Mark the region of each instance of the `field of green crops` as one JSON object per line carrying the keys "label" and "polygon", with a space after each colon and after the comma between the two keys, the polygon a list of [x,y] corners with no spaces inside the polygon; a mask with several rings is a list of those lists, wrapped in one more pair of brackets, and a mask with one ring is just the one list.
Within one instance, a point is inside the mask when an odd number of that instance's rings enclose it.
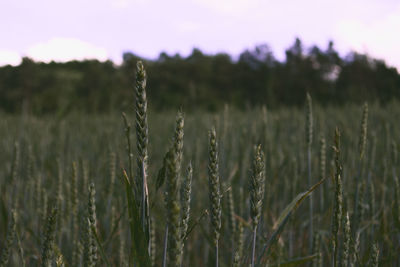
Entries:
{"label": "field of green crops", "polygon": [[400,201],[398,145],[400,134],[400,106],[396,103],[383,107],[374,104],[337,107],[322,107],[310,99],[303,109],[284,108],[271,111],[266,107],[241,112],[226,106],[217,114],[175,112],[157,113],[147,110],[143,78],[139,67],[138,81],[132,88],[132,108],[125,111],[126,123],[121,115],[70,115],[64,118],[0,115],[0,266],[279,266],[400,266]]}

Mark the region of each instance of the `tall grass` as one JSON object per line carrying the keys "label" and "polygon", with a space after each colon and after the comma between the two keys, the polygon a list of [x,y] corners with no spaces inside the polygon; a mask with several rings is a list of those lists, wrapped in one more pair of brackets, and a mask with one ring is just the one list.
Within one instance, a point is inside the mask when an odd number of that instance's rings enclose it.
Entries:
{"label": "tall grass", "polygon": [[[372,104],[364,106],[359,130],[361,106],[321,107],[307,96],[306,117],[300,109],[267,110],[255,107],[244,112],[227,107],[220,113],[197,112],[186,114],[171,112],[157,113],[147,109],[146,76],[143,64],[138,63],[131,98],[136,110],[126,110],[122,122],[119,115],[71,115],[61,119],[10,116],[1,114],[0,127],[0,260],[1,266],[194,266],[303,266],[310,263],[315,266],[399,266],[400,188],[398,178],[399,106],[395,104],[384,107]],[[320,136],[319,153],[312,153],[312,136]],[[161,88],[148,88],[157,92]]]}

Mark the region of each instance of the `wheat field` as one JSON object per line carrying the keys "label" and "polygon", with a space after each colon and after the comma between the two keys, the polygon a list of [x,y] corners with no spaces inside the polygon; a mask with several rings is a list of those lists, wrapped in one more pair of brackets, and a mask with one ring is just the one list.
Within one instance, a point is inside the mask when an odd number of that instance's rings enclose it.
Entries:
{"label": "wheat field", "polygon": [[7,115],[0,114],[0,266],[400,266],[400,199],[398,146],[400,133],[399,123],[400,109],[398,102],[382,107],[373,103],[337,107],[321,106],[309,97],[305,108],[284,108],[273,110],[263,107],[240,111],[225,105],[218,113],[195,112],[185,114],[184,110],[173,112],[153,112],[146,97],[146,77],[143,66],[138,63],[136,83],[132,87],[131,107],[124,114],[96,115],[71,114],[63,118]]}

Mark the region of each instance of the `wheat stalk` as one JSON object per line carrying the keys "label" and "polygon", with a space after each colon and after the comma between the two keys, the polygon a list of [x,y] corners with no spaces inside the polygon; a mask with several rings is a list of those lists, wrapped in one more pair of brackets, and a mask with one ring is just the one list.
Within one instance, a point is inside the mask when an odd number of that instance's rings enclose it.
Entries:
{"label": "wheat stalk", "polygon": [[11,211],[11,217],[9,221],[9,225],[7,233],[6,240],[0,259],[0,267],[7,266],[9,260],[10,252],[11,247],[15,239],[16,235],[16,213],[13,209],[13,211]]}
{"label": "wheat stalk", "polygon": [[220,183],[219,179],[218,156],[218,145],[217,141],[215,128],[211,128],[213,129],[209,132],[209,162],[208,166],[209,182],[209,193],[211,216],[212,238],[213,243],[215,247],[215,256],[216,260],[215,262],[215,266],[218,267],[219,263],[218,259],[219,249],[218,243],[220,235],[221,223],[221,204]]}
{"label": "wheat stalk", "polygon": [[261,145],[258,145],[255,150],[255,154],[253,162],[253,171],[252,175],[250,179],[250,212],[252,220],[253,236],[252,251],[251,266],[254,267],[255,261],[256,240],[257,232],[257,228],[261,214],[262,205],[264,194],[265,172],[265,163],[264,154],[261,148]]}
{"label": "wheat stalk", "polygon": [[[307,92],[306,103],[306,133],[307,155],[307,159],[308,181],[308,185],[309,189],[312,185],[311,168],[311,148],[313,136],[313,122],[312,101],[311,97]],[[313,232],[313,197],[312,193],[309,197],[309,248],[309,252],[313,251],[312,250]]]}
{"label": "wheat stalk", "polygon": [[[137,158],[137,166],[138,170],[137,174],[138,196],[140,196],[140,213],[143,230],[148,238],[149,240],[150,228],[149,230],[150,225],[149,221],[150,219],[148,188],[147,184],[148,170],[148,133],[147,110],[146,83],[146,73],[143,64],[140,60],[137,64],[136,81],[135,85],[136,103],[135,108],[136,106],[136,144],[138,153]],[[148,251],[150,251],[150,244],[147,243]]]}
{"label": "wheat stalk", "polygon": [[333,258],[333,266],[336,267],[338,263],[337,264],[338,256],[338,250],[339,232],[341,224],[342,212],[342,183],[341,178],[342,172],[342,168],[340,160],[340,133],[337,127],[335,133],[334,145],[333,147],[335,154],[335,163],[336,167],[335,180],[334,179],[335,185],[335,195],[334,208],[332,228]]}
{"label": "wheat stalk", "polygon": [[45,233],[42,250],[42,262],[41,266],[44,267],[50,267],[51,265],[52,258],[53,254],[54,238],[56,222],[57,213],[57,209],[53,208],[47,218],[47,221]]}

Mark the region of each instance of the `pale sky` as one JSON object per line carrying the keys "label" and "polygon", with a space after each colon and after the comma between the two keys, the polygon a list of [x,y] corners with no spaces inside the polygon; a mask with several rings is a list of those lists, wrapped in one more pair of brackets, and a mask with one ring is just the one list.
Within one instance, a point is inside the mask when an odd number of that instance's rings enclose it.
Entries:
{"label": "pale sky", "polygon": [[331,38],[339,52],[344,55],[352,50],[368,54],[374,57],[385,60],[389,65],[393,65],[400,69],[400,1],[390,0],[216,0],[57,0],[0,0],[0,65],[9,64],[19,64],[21,56],[28,56],[38,61],[64,61],[75,59],[96,58],[102,60],[111,59],[119,64],[123,51],[129,51],[146,58],[156,58],[162,50],[169,54],[178,53],[186,56],[196,47],[207,53],[227,52],[234,56],[246,49],[252,49],[255,45],[268,43],[279,60],[284,58],[284,50],[293,44],[295,37],[300,37],[306,46],[316,44],[325,50]]}

